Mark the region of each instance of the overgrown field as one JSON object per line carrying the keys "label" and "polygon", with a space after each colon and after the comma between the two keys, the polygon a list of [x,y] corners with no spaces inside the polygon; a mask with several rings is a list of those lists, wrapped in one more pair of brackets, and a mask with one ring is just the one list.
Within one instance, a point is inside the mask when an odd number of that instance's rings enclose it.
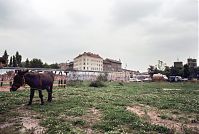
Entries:
{"label": "overgrown field", "polygon": [[[29,99],[29,89],[23,91],[11,92],[0,92],[0,134],[37,133],[46,133],[50,134],[67,133],[86,133],[90,134],[101,133],[188,133],[186,134],[195,133],[199,133],[199,84],[195,83],[114,83],[105,83],[107,86],[99,88],[89,87],[89,82],[82,83],[80,82],[77,84],[72,84],[64,88],[54,88],[53,96],[53,100],[50,104],[46,101],[44,105],[40,105],[40,100],[36,91],[32,106],[26,106]],[[43,90],[44,99],[47,100],[47,92]]]}

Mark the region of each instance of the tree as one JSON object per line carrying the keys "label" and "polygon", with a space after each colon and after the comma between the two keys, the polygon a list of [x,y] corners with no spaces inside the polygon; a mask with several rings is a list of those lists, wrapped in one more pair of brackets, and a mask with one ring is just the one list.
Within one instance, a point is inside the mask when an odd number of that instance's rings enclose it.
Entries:
{"label": "tree", "polygon": [[183,77],[185,78],[189,78],[190,74],[189,66],[186,64],[184,66],[183,73],[184,71]]}
{"label": "tree", "polygon": [[11,66],[16,67],[17,67],[17,63],[16,58],[14,55],[12,59],[13,59],[13,65]]}
{"label": "tree", "polygon": [[184,72],[183,71],[183,67],[174,67],[172,66],[170,71],[170,75],[173,76],[183,76]]}
{"label": "tree", "polygon": [[196,68],[196,73],[197,75],[196,74],[198,81],[199,79],[199,67]]}
{"label": "tree", "polygon": [[50,68],[50,66],[46,63],[44,63],[43,66],[43,68]]}
{"label": "tree", "polygon": [[19,67],[23,66],[21,64],[22,57],[17,50],[15,57],[16,55],[16,58],[17,66],[21,66]]}
{"label": "tree", "polygon": [[154,66],[150,65],[148,69],[148,72],[151,78],[152,78],[154,74],[163,73],[163,71],[159,70]]}
{"label": "tree", "polygon": [[13,66],[13,62],[12,55],[10,58],[9,67],[12,67]]}
{"label": "tree", "polygon": [[154,73],[155,67],[151,65],[150,65],[148,69],[148,72],[151,78],[152,78]]}
{"label": "tree", "polygon": [[43,66],[43,61],[42,63],[41,59],[39,59],[35,58],[31,60],[30,63],[30,67],[33,68],[42,68]]}
{"label": "tree", "polygon": [[28,68],[30,67],[30,62],[28,58],[27,58],[25,62],[25,67]]}
{"label": "tree", "polygon": [[171,71],[170,67],[166,66],[164,72],[163,70],[163,74],[167,76],[168,78],[170,75]]}
{"label": "tree", "polygon": [[26,62],[24,61],[21,62],[21,67],[25,68],[26,64]]}
{"label": "tree", "polygon": [[60,68],[56,62],[55,64],[51,64],[50,67],[50,68],[55,69],[59,69]]}
{"label": "tree", "polygon": [[189,79],[196,78],[197,76],[197,68],[191,67],[189,68],[190,76],[189,74]]}
{"label": "tree", "polygon": [[5,50],[3,56],[1,56],[5,59],[6,63],[7,65],[8,63],[8,59],[9,55],[7,54],[7,50]]}

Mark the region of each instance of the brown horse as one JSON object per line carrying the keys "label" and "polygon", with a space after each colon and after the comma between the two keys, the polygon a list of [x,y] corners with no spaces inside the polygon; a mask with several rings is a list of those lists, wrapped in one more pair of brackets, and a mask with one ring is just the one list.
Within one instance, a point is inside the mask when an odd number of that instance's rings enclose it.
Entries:
{"label": "brown horse", "polygon": [[43,73],[39,73],[24,71],[18,71],[18,73],[14,76],[14,80],[12,85],[10,89],[10,91],[15,91],[21,86],[26,84],[30,86],[30,99],[28,105],[31,105],[34,95],[35,90],[38,90],[40,99],[41,99],[41,105],[45,104],[44,103],[43,99],[42,90],[46,89],[48,93],[48,101],[51,102],[52,100],[52,91],[54,78],[53,73],[49,72]]}

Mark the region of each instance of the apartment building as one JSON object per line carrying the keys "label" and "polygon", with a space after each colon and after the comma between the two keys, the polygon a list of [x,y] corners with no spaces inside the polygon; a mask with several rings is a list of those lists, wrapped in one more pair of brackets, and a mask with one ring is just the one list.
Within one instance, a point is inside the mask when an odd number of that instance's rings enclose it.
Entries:
{"label": "apartment building", "polygon": [[197,67],[197,59],[188,58],[187,61],[188,66],[191,67]]}
{"label": "apartment building", "polygon": [[103,62],[103,70],[109,72],[117,72],[122,71],[122,66],[121,68],[122,64],[120,60],[119,61],[107,58],[107,60],[106,58]]}
{"label": "apartment building", "polygon": [[89,52],[83,52],[85,53],[81,54],[75,58],[74,59],[74,70],[92,71],[103,71],[103,58],[102,58],[97,54],[96,54]]}

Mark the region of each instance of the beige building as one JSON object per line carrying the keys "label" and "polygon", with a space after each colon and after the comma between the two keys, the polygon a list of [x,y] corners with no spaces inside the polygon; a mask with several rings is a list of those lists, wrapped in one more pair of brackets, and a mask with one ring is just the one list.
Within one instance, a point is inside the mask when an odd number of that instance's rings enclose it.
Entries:
{"label": "beige building", "polygon": [[130,77],[130,72],[126,71],[121,71],[119,72],[110,72],[108,76],[108,80],[117,81],[129,81]]}
{"label": "beige building", "polygon": [[120,60],[119,61],[111,59],[108,59],[108,58],[104,60],[103,63],[103,71],[110,72],[115,72],[122,71],[122,66],[121,68],[122,64]]}
{"label": "beige building", "polygon": [[103,71],[103,60],[98,54],[94,54],[89,52],[83,52],[85,53],[81,54],[75,58],[74,59],[74,70],[93,71]]}

